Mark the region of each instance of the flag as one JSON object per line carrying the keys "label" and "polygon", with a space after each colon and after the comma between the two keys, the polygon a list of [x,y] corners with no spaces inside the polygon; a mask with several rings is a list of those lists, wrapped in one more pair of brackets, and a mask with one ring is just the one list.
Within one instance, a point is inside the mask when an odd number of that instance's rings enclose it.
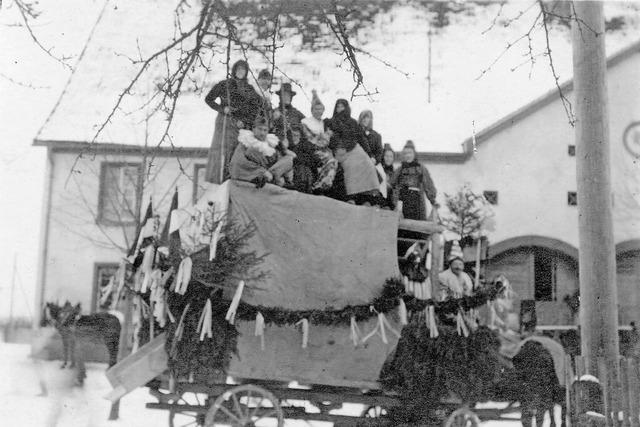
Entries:
{"label": "flag", "polygon": [[175,224],[179,219],[178,216],[178,205],[179,207],[178,191],[176,187],[171,203],[168,216],[163,228],[160,239],[160,246],[168,247],[169,259],[171,265],[177,264],[180,260],[180,253],[181,245],[179,229]]}
{"label": "flag", "polygon": [[127,255],[127,259],[134,264],[135,268],[141,263],[140,249],[150,243],[145,241],[148,237],[148,232],[149,224],[153,225],[153,218],[152,201],[150,200],[146,210],[145,215],[140,224],[137,230],[135,239]]}

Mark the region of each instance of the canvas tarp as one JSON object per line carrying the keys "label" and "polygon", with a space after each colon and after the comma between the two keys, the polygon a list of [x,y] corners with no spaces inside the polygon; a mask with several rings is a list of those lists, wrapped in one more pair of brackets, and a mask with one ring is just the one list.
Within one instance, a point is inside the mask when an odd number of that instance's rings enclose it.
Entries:
{"label": "canvas tarp", "polygon": [[269,185],[257,190],[253,184],[231,181],[221,186],[211,187],[198,204],[206,204],[207,199],[220,199],[220,191],[228,195],[229,205],[228,217],[242,224],[254,223],[256,231],[248,246],[259,254],[267,254],[265,261],[259,268],[268,273],[268,278],[259,282],[247,283],[241,300],[246,303],[294,310],[335,308],[340,309],[347,305],[368,303],[378,296],[386,279],[399,276],[396,243],[399,217],[397,212],[357,206],[320,196],[309,195]]}

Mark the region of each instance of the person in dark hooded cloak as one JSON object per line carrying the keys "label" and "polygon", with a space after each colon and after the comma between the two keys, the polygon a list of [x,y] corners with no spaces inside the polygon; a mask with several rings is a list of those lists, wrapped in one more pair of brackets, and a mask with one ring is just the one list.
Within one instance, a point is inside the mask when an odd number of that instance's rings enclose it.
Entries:
{"label": "person in dark hooded cloak", "polygon": [[[373,163],[362,147],[366,144],[363,131],[357,121],[351,117],[351,112],[349,104],[345,99],[340,99],[336,102],[332,118],[326,120],[326,127],[330,133],[330,141],[329,146],[334,152],[335,157],[340,164],[343,173],[344,193],[348,202],[373,205],[378,204],[381,197],[379,190],[380,183]],[[337,179],[334,184],[341,185],[341,179]]]}
{"label": "person in dark hooded cloak", "polygon": [[238,130],[243,129],[251,129],[254,121],[263,106],[262,98],[248,82],[249,66],[245,60],[239,60],[233,65],[230,76],[226,79],[216,84],[207,95],[205,99],[206,104],[218,113],[215,123],[215,130],[209,154],[206,172],[206,182],[221,183],[228,177],[228,169],[230,161],[238,142]]}

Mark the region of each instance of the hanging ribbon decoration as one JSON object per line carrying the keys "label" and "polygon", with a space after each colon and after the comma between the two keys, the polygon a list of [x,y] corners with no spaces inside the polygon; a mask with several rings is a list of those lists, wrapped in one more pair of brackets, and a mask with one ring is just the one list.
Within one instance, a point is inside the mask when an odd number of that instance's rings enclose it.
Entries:
{"label": "hanging ribbon decoration", "polygon": [[245,284],[245,282],[241,280],[237,288],[225,317],[225,318],[230,324],[234,324],[236,314],[241,298],[242,294]]}
{"label": "hanging ribbon decoration", "polygon": [[[372,337],[377,334],[379,334],[384,344],[388,344],[388,341],[386,333],[386,328],[391,332],[398,337],[400,337],[400,333],[394,329],[390,324],[386,318],[383,313],[377,312],[377,317],[378,319],[376,327],[366,336],[363,338],[362,343],[364,343]],[[376,310],[371,306],[372,311]]]}
{"label": "hanging ribbon decoration", "polygon": [[306,349],[308,345],[309,323],[308,319],[304,318],[296,323],[295,325],[297,326],[301,326],[302,328],[302,348]]}
{"label": "hanging ribbon decoration", "polygon": [[264,335],[265,325],[265,321],[263,316],[259,311],[256,316],[255,325],[255,330],[254,335],[260,337],[261,344],[261,348],[264,352],[265,346]]}
{"label": "hanging ribbon decoration", "polygon": [[462,314],[462,311],[458,311],[457,315],[456,316],[456,328],[459,335],[463,335],[464,337],[468,337],[469,333]]}
{"label": "hanging ribbon decoration", "polygon": [[200,341],[204,341],[205,337],[213,338],[212,329],[212,307],[211,300],[208,298],[200,317],[197,330],[200,334]]}
{"label": "hanging ribbon decoration", "polygon": [[144,275],[140,290],[141,293],[145,293],[149,288],[151,284],[151,277],[153,270],[153,263],[155,255],[155,247],[152,245],[148,245],[144,250],[144,255],[142,263],[140,269]]}
{"label": "hanging ribbon decoration", "polygon": [[437,327],[435,316],[435,308],[432,304],[426,308],[426,313],[425,311],[426,317],[427,327],[429,328],[430,334],[430,338],[438,338],[439,334]]}
{"label": "hanging ribbon decoration", "polygon": [[186,292],[189,283],[191,279],[192,263],[192,259],[189,257],[185,257],[180,263],[176,276],[175,281],[175,292],[179,294],[184,295]]}
{"label": "hanging ribbon decoration", "polygon": [[355,348],[358,344],[360,340],[361,332],[358,326],[356,321],[355,316],[351,316],[350,321],[351,339]]}
{"label": "hanging ribbon decoration", "polygon": [[190,302],[185,307],[183,311],[178,324],[175,330],[174,337],[171,348],[170,353],[171,357],[175,357],[177,350],[177,344],[182,338],[184,330],[184,323],[186,315],[190,307]]}
{"label": "hanging ribbon decoration", "polygon": [[400,322],[403,326],[408,324],[408,317],[406,305],[403,299],[401,298],[400,297],[398,313],[399,311],[399,314]]}

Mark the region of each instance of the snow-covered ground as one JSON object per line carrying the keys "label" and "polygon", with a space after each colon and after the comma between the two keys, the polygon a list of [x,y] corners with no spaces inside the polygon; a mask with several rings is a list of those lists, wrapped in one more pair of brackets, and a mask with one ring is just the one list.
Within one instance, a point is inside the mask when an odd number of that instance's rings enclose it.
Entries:
{"label": "snow-covered ground", "polygon": [[[138,389],[122,399],[120,410],[120,419],[116,421],[107,421],[110,405],[103,397],[111,389],[104,374],[106,364],[87,364],[88,377],[83,388],[73,386],[74,371],[67,369],[60,369],[60,361],[35,361],[29,357],[29,345],[0,343],[0,423],[5,426],[62,427],[159,427],[168,425],[168,411],[145,409],[145,403],[153,401],[146,388]],[[330,423],[291,421],[287,421],[285,426],[330,426]],[[485,422],[483,426],[508,427],[520,426],[520,421]],[[40,380],[46,385],[48,396],[41,396]]]}

